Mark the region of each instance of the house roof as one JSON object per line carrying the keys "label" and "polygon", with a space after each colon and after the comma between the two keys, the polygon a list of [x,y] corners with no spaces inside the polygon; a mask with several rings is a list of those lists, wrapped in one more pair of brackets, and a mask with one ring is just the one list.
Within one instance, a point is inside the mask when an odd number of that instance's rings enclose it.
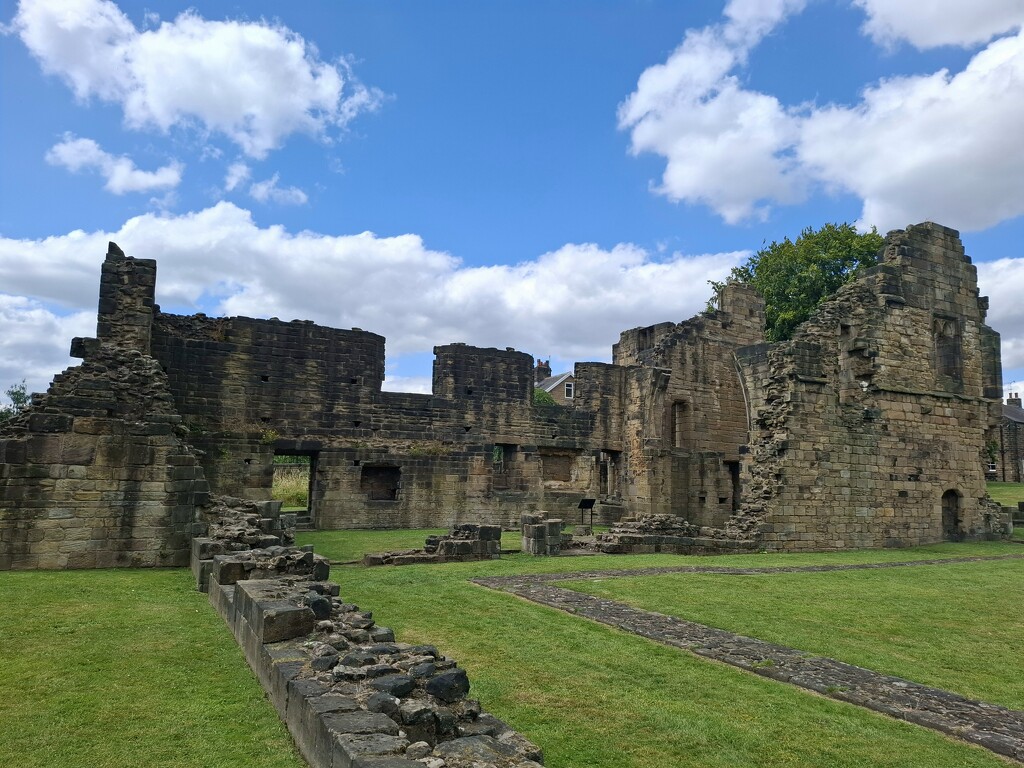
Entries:
{"label": "house roof", "polygon": [[545,379],[538,383],[536,387],[550,393],[558,386],[568,380],[573,378],[573,374],[571,372],[567,372],[552,376]]}
{"label": "house roof", "polygon": [[1002,415],[1004,418],[1017,423],[1024,423],[1024,408],[1004,404],[1002,407]]}

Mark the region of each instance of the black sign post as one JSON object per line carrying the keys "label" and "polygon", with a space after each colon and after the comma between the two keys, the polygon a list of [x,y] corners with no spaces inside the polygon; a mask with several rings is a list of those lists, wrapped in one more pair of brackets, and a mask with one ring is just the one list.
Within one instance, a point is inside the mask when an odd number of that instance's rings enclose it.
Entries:
{"label": "black sign post", "polygon": [[593,525],[593,521],[594,507],[597,499],[589,498],[584,498],[579,501],[578,508],[581,512],[581,525],[584,525],[584,513],[589,510],[590,514],[590,520],[591,528]]}

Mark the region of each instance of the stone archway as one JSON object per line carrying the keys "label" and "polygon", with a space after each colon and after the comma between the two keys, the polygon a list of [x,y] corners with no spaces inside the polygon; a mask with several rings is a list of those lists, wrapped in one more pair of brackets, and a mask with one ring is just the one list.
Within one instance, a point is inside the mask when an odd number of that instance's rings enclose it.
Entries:
{"label": "stone archway", "polygon": [[943,539],[949,541],[962,541],[963,535],[960,502],[960,494],[955,490],[946,490],[941,500],[942,516],[942,531]]}

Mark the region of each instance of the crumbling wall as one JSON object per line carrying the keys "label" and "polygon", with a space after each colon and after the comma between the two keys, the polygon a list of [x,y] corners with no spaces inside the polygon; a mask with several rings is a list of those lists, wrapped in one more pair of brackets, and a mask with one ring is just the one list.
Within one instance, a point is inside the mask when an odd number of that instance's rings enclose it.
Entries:
{"label": "crumbling wall", "polygon": [[[532,403],[533,360],[525,353],[452,344],[435,349],[434,395],[381,392],[384,369],[384,338],[361,330],[338,331],[303,322],[233,318],[181,317],[157,313],[153,337],[153,352],[168,372],[176,404],[184,416],[190,441],[203,452],[202,461],[211,486],[218,492],[254,499],[270,498],[274,454],[301,454],[311,458],[313,522],[319,528],[430,527],[464,522],[511,523],[524,511],[540,506],[575,508],[581,497],[599,493],[601,453],[593,448],[594,419],[609,424],[610,399],[595,398],[589,408],[543,408]],[[557,482],[545,481],[543,455],[550,450],[564,454],[576,466],[569,479]]]}
{"label": "crumbling wall", "polygon": [[840,291],[799,328],[791,341],[743,352],[738,355],[753,408],[751,452],[743,507],[728,523],[739,536],[758,532],[769,549],[814,549],[919,545],[949,539],[977,538],[992,535],[999,528],[986,497],[984,471],[985,435],[995,416],[993,397],[1000,391],[997,345],[989,343],[995,334],[983,324],[986,301],[978,297],[976,274],[955,231],[929,223],[889,234],[880,265]]}
{"label": "crumbling wall", "polygon": [[113,243],[102,271],[97,339],[75,339],[72,352],[84,358],[84,363],[57,376],[45,395],[34,397],[30,407],[0,430],[0,569],[135,566],[179,566],[187,564],[195,504],[206,501],[208,487],[194,453],[184,439],[165,375],[158,363],[147,355],[156,262],[126,258]]}
{"label": "crumbling wall", "polygon": [[626,483],[630,510],[634,513],[677,515],[703,526],[722,526],[740,503],[741,452],[747,443],[748,421],[743,387],[734,359],[735,349],[764,340],[764,304],[755,291],[747,286],[727,284],[719,295],[719,308],[678,324],[664,324],[625,331],[613,349],[614,363],[628,367],[623,441],[627,447]]}
{"label": "crumbling wall", "polygon": [[[211,508],[210,537],[196,542],[192,572],[203,575],[211,603],[225,621],[305,760],[313,767],[430,765],[539,768],[543,762],[542,750],[499,719],[482,710],[480,702],[467,697],[472,687],[467,672],[433,646],[398,642],[392,629],[376,624],[372,613],[343,600],[339,585],[328,581],[329,565],[308,547],[264,546],[257,532],[266,519],[230,500],[218,509],[230,508],[226,526],[218,522]],[[238,549],[241,542],[254,538],[258,549]],[[217,549],[224,552],[206,560],[196,560]],[[244,518],[243,532],[239,533],[239,521]],[[282,541],[290,532],[280,531]]]}

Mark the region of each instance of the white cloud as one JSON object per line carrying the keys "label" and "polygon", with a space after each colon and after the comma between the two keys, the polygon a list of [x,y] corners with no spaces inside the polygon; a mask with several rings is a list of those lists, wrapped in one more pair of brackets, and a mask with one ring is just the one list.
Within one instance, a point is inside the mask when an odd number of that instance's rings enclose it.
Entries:
{"label": "white cloud", "polygon": [[225,134],[249,156],[262,158],[295,131],[325,137],[329,128],[341,128],[362,112],[375,109],[381,101],[381,93],[360,84],[343,58],[331,63],[321,61],[315,48],[292,30],[265,22],[209,21],[189,10],[172,21],[141,31],[110,0],[22,0],[13,27],[46,72],[62,77],[82,100],[94,97],[121,105],[127,126],[136,129],[200,125],[206,131]]}
{"label": "white cloud", "polygon": [[[673,200],[708,205],[730,224],[767,213],[772,205],[800,202],[812,188],[855,194],[863,200],[861,223],[885,230],[930,218],[962,230],[978,230],[1024,213],[1024,146],[1018,135],[1024,122],[1024,32],[998,39],[976,54],[961,72],[889,78],[865,89],[856,105],[783,105],[775,96],[743,88],[736,74],[754,45],[803,3],[748,0],[728,5],[724,24],[687,32],[683,42],[664,64],[653,65],[639,77],[637,88],[619,108],[619,127],[630,130],[632,153],[652,152],[666,158],[665,172],[655,190]],[[890,18],[889,11],[907,11],[898,18],[926,23],[932,11],[912,13],[909,2],[873,0],[863,3],[874,19]],[[1024,0],[999,3],[1000,11],[984,29],[984,39],[1024,19]],[[976,38],[961,14],[952,12],[942,20],[948,30],[961,29],[964,42]],[[914,8],[937,4],[913,3]]]}
{"label": "white cloud", "polygon": [[96,327],[95,311],[83,311],[64,316],[52,312],[37,301],[24,297],[0,293],[0,325],[4,330],[0,337],[0,392],[25,379],[29,392],[44,391],[55,373],[77,362],[68,356],[70,341],[72,337],[94,335]]}
{"label": "white cloud", "polygon": [[154,171],[143,171],[138,169],[133,161],[127,156],[115,156],[106,152],[92,139],[78,138],[71,134],[65,134],[63,141],[53,146],[44,157],[51,165],[62,166],[73,172],[89,169],[98,171],[105,179],[104,189],[118,195],[128,192],[145,192],[163,189],[173,189],[181,182],[183,165],[175,161]]}
{"label": "white cloud", "polygon": [[765,202],[797,202],[804,197],[805,180],[790,153],[797,135],[797,121],[775,97],[743,89],[731,71],[745,61],[748,51],[788,15],[802,9],[804,2],[797,0],[735,0],[727,6],[725,24],[687,32],[683,42],[664,64],[654,65],[641,74],[636,89],[619,108],[619,128],[631,130],[631,153],[651,152],[666,157],[666,169],[656,191],[676,201],[707,204],[730,224],[757,215],[765,215]]}
{"label": "white cloud", "polygon": [[803,164],[820,180],[857,194],[863,201],[862,221],[884,230],[928,219],[964,230],[979,230],[1024,213],[1024,147],[1019,138],[1019,126],[1024,125],[1024,34],[998,40],[976,55],[962,72],[952,75],[943,70],[930,76],[893,78],[865,91],[861,103],[853,107],[832,106],[816,111],[804,121],[798,153]]}
{"label": "white cloud", "polygon": [[987,42],[996,35],[1017,31],[1024,21],[1024,0],[928,0],[853,0],[853,4],[863,9],[868,17],[862,30],[880,45],[891,46],[903,39],[920,50],[945,45],[968,46]]}
{"label": "white cloud", "polygon": [[[371,233],[335,236],[309,232],[290,233],[280,226],[258,228],[249,212],[225,201],[203,211],[175,216],[148,214],[130,219],[116,232],[73,233],[41,240],[0,239],[0,282],[9,292],[94,316],[99,270],[108,240],[114,240],[130,255],[158,260],[157,301],[167,310],[195,311],[199,304],[221,314],[304,319],[339,328],[360,327],[386,336],[389,359],[404,354],[429,352],[434,345],[460,341],[482,346],[513,347],[536,354],[558,353],[562,358],[607,360],[621,330],[666,320],[682,320],[701,310],[711,292],[706,280],[722,278],[749,254],[744,252],[687,256],[676,254],[658,261],[638,246],[623,244],[607,250],[591,244],[571,244],[515,266],[465,267],[451,255],[427,248],[416,234],[381,238]],[[19,359],[7,358],[4,364],[16,372]]]}
{"label": "white cloud", "polygon": [[250,196],[260,202],[273,202],[286,205],[299,205],[304,204],[309,200],[305,192],[295,186],[282,188],[278,186],[279,174],[275,173],[271,178],[251,185],[249,191]]}
{"label": "white cloud", "polygon": [[1024,302],[1020,301],[1024,293],[1024,258],[1005,258],[977,264],[980,295],[988,295],[990,302],[990,310],[986,322],[1001,334],[1003,368],[1007,371],[1024,369]]}
{"label": "white cloud", "polygon": [[251,170],[249,166],[243,162],[235,162],[229,166],[225,178],[224,185],[225,191],[232,191],[240,184],[250,178],[251,174]]}

